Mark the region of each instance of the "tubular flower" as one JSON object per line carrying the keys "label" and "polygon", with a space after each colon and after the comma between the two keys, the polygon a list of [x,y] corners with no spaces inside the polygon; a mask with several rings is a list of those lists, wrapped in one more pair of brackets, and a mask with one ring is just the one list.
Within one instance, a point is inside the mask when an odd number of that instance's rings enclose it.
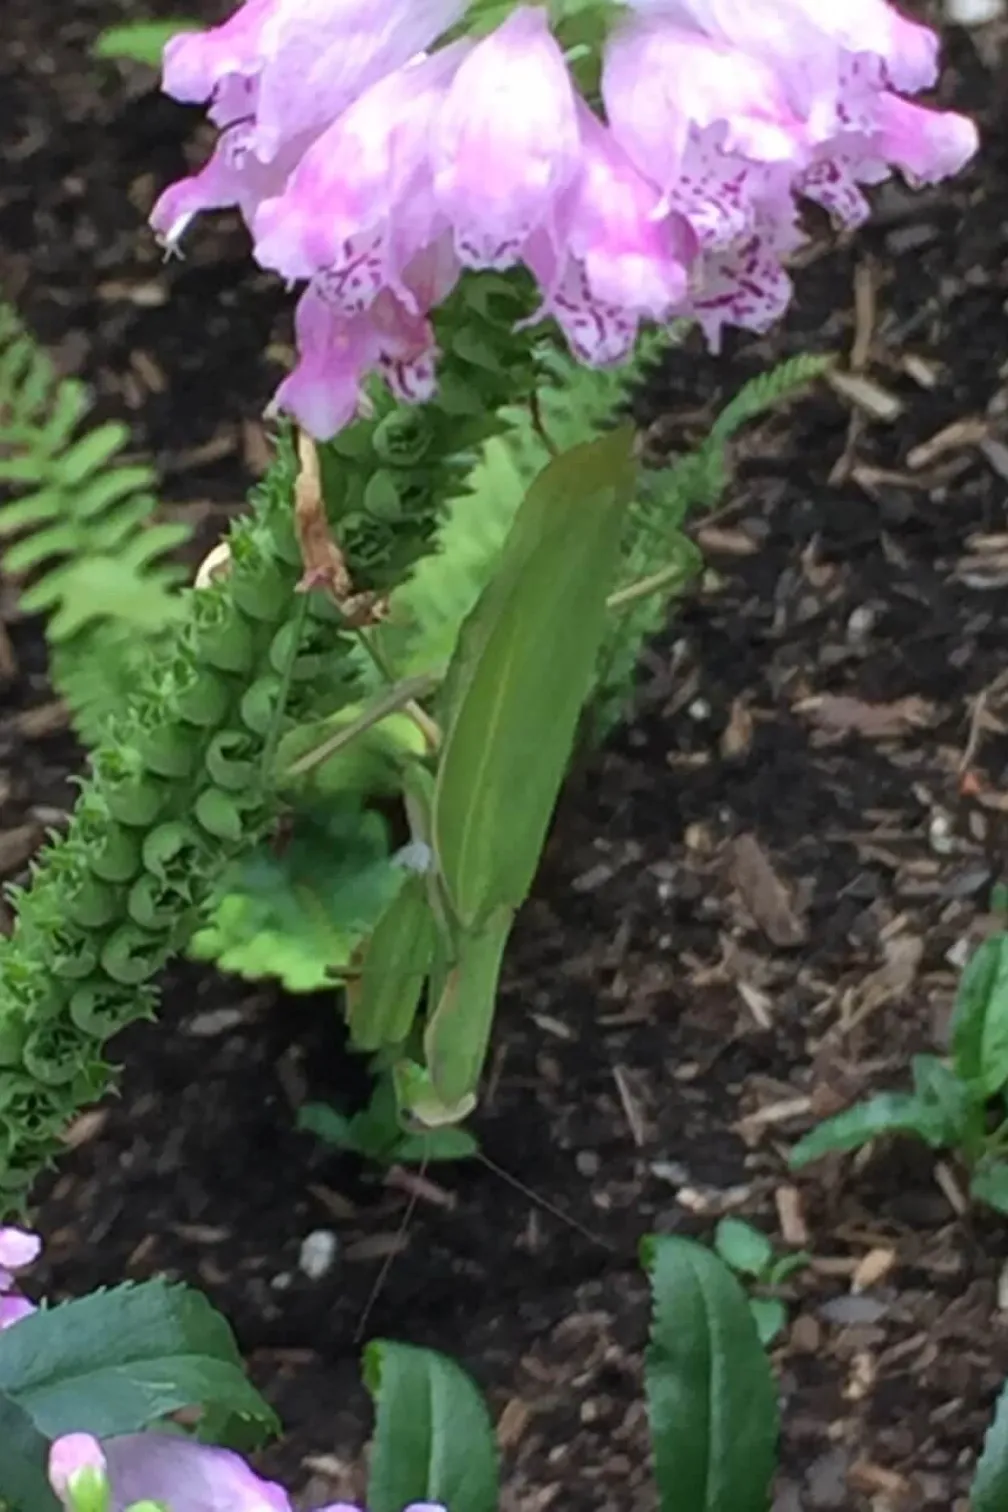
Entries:
{"label": "tubular flower", "polygon": [[435,392],[437,352],[429,316],[468,268],[528,268],[540,287],[538,317],[553,316],[579,360],[595,365],[630,355],[642,320],[695,319],[715,346],[726,324],[763,332],[785,312],[793,291],[785,264],[802,240],[800,208],[816,201],[841,225],[855,226],[870,213],[864,189],[899,171],[913,184],[958,172],[977,149],[977,130],[962,116],[923,107],[907,97],[935,83],[938,38],[884,0],[848,0],[831,8],[816,0],[632,0],[603,48],[601,82],[604,119],[580,96],[542,4],[518,3],[489,36],[438,43],[466,9],[466,0],[249,0],[231,21],[201,36],[177,38],[165,52],[165,88],[179,98],[205,101],[221,136],[203,172],[166,190],[153,213],[156,230],[172,246],[198,209],[237,204],[253,232],[255,258],[287,279],[306,281],[295,316],[299,361],[273,402],[323,440],[367,408],[365,381],[377,370],[401,399],[424,400]]}
{"label": "tubular flower", "polygon": [[[171,1512],[293,1512],[290,1497],[281,1484],[259,1478],[238,1454],[173,1434],[145,1432],[100,1441],[87,1434],[70,1434],[56,1440],[50,1449],[49,1482],[68,1512],[127,1512],[132,1507],[157,1505]],[[403,1512],[446,1512],[440,1504],[414,1503]],[[351,1504],[333,1502],[318,1512],[361,1512]]]}
{"label": "tubular flower", "polygon": [[438,115],[432,142],[435,197],[453,229],[460,262],[469,267],[505,269],[518,262],[524,242],[538,229],[555,242],[558,202],[580,170],[581,152],[574,87],[560,48],[550,32],[545,10],[519,5],[495,32],[477,44],[459,67]]}
{"label": "tubular flower", "polygon": [[279,195],[264,202],[253,221],[256,261],[292,280],[324,275],[328,304],[349,314],[365,311],[386,286],[404,297],[404,268],[448,225],[436,208],[427,142],[444,94],[466,51],[466,44],[455,44],[392,73],[366,91],[307,151]]}
{"label": "tubular flower", "polygon": [[15,1227],[0,1227],[0,1330],[10,1326],[35,1311],[34,1305],[18,1291],[16,1281],[17,1273],[33,1264],[41,1252],[41,1241],[36,1235]]}
{"label": "tubular flower", "polygon": [[466,0],[249,0],[228,22],[205,33],[186,33],[171,40],[164,51],[163,86],[168,94],[187,102],[209,102],[209,117],[222,133],[213,157],[201,173],[169,188],[151,213],[154,229],[173,247],[193,216],[201,210],[237,205],[248,220],[261,199],[280,193],[287,176],[307,148],[368,87],[430,45],[463,12]]}

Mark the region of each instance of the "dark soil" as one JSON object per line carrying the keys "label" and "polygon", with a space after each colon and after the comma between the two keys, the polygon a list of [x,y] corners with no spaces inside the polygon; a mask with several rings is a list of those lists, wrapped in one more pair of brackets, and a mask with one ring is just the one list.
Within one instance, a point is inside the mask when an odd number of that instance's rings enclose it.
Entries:
{"label": "dark soil", "polygon": [[[837,352],[842,375],[746,435],[726,506],[698,532],[711,567],[702,589],[645,661],[635,716],[567,792],[538,888],[511,949],[490,1084],[474,1124],[489,1158],[536,1196],[480,1164],[438,1169],[403,1228],[410,1183],[396,1172],[384,1183],[293,1129],[301,1101],[353,1092],[332,1000],[286,998],[186,967],[169,976],[160,1026],[122,1036],[123,1096],[75,1125],[71,1151],[39,1210],[54,1295],[163,1271],[202,1285],[233,1320],[256,1379],[282,1412],[289,1433],[261,1463],[316,1500],[358,1492],[370,1411],[357,1379],[358,1331],[422,1342],[460,1357],[502,1410],[509,1507],[652,1507],[639,1364],[648,1311],[635,1248],[649,1230],[709,1235],[721,1213],[740,1212],[815,1257],[790,1288],[790,1328],[775,1354],[786,1408],[779,1509],[952,1507],[963,1495],[994,1395],[1008,1368],[1001,1218],[965,1208],[955,1169],[900,1145],[789,1177],[785,1151],[801,1131],[872,1087],[906,1084],[910,1054],[942,1047],[963,950],[983,933],[1008,810],[1008,477],[1003,370],[1008,248],[1002,33],[951,34],[943,101],[978,115],[987,130],[983,161],[951,188],[881,194],[874,226],[847,246],[824,234],[803,260],[794,312],[772,341],[739,340],[717,361],[691,346],[672,355],[640,401],[657,442],[682,447],[744,378],[794,350]],[[145,73],[91,63],[88,44],[121,10],[110,0],[64,6],[6,0],[0,52],[0,286],[64,366],[92,383],[104,413],[126,416],[163,475],[166,506],[196,522],[203,551],[267,457],[260,415],[286,350],[288,300],[250,267],[241,230],[225,218],[193,235],[186,262],[165,267],[142,222],[156,191],[203,149],[195,116],[156,96]],[[19,617],[9,581],[0,600],[11,655],[0,718],[0,873],[16,879],[43,831],[69,805],[79,758],[46,683],[40,627]],[[322,1228],[339,1241],[331,1270],[314,1282],[298,1267],[303,1239]],[[400,1249],[374,1301],[382,1261]]]}

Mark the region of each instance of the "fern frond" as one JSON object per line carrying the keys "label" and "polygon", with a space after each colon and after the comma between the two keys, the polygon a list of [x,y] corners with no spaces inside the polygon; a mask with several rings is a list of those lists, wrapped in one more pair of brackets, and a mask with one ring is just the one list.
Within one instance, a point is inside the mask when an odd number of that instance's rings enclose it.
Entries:
{"label": "fern frond", "polygon": [[141,649],[177,618],[182,611],[174,589],[182,574],[168,555],[190,537],[187,526],[151,523],[156,509],[155,476],[149,466],[121,460],[131,438],[125,425],[110,422],[86,429],[90,405],[86,388],[75,380],[60,379],[48,358],[9,306],[0,303],[0,489],[10,497],[0,504],[0,570],[31,579],[20,598],[25,612],[47,615],[46,634],[53,652],[53,680],[73,711],[78,731],[86,740],[98,730],[115,706],[103,700],[113,687],[128,687]]}

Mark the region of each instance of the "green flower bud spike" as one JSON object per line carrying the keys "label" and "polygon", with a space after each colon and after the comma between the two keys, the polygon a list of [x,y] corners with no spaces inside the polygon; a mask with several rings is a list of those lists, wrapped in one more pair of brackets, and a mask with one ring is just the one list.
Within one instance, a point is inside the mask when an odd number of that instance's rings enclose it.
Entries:
{"label": "green flower bud spike", "polygon": [[[297,723],[335,712],[359,697],[360,649],[343,616],[325,594],[297,592],[304,566],[292,509],[297,464],[289,438],[228,539],[229,571],[186,595],[171,649],[147,666],[129,702],[91,759],[69,827],[36,857],[29,884],[10,893],[17,917],[14,934],[0,943],[0,1215],[19,1210],[35,1177],[59,1153],[68,1120],[109,1088],[113,1073],[102,1057],[104,1042],[131,1022],[154,1016],[157,976],[170,958],[185,948],[228,863],[264,836],[278,809],[273,767],[279,741]],[[319,453],[327,516],[359,594],[387,594],[431,548],[446,506],[463,487],[477,446],[506,425],[497,412],[530,397],[534,382],[533,339],[513,327],[528,310],[523,296],[504,278],[485,274],[460,288],[439,321],[443,358],[439,396],[421,409],[403,409],[376,391],[373,418],[357,422]]]}

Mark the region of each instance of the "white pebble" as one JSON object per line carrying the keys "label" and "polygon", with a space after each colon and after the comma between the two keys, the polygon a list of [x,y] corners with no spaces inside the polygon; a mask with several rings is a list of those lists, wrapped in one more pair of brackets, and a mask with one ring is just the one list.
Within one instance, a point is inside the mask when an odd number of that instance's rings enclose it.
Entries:
{"label": "white pebble", "polygon": [[332,1267],[337,1255],[339,1242],[335,1233],[327,1229],[320,1229],[307,1234],[300,1247],[298,1265],[303,1274],[313,1281],[321,1280]]}

